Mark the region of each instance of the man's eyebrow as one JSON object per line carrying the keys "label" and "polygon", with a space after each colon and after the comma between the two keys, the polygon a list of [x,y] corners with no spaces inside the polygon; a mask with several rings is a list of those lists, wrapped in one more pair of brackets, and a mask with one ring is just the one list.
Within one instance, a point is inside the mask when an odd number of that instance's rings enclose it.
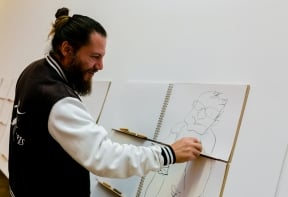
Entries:
{"label": "man's eyebrow", "polygon": [[106,54],[104,53],[95,52],[90,55],[92,56],[104,56]]}

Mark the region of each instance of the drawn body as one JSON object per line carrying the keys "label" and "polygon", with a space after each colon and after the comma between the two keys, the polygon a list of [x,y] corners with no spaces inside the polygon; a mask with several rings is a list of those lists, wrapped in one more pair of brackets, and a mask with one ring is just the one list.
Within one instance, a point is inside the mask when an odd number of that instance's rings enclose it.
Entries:
{"label": "drawn body", "polygon": [[[174,124],[171,128],[167,137],[159,140],[166,141],[176,140],[186,136],[195,137],[201,140],[204,149],[202,153],[213,153],[214,148],[217,143],[217,139],[213,129],[220,120],[220,118],[229,99],[224,98],[222,93],[217,91],[205,91],[199,95],[199,97],[193,101],[189,111],[184,117],[184,119]],[[170,186],[170,197],[179,197],[190,196],[201,197],[205,197],[205,189],[209,179],[212,169],[212,161],[208,160],[204,160],[204,158],[200,158],[199,161],[189,162],[185,164],[183,175],[179,181]],[[172,165],[165,168],[165,174],[162,170],[153,174],[152,178],[148,179],[149,183],[145,189],[145,197],[149,197],[158,196],[164,188],[166,176],[174,176],[171,173],[176,166]]]}

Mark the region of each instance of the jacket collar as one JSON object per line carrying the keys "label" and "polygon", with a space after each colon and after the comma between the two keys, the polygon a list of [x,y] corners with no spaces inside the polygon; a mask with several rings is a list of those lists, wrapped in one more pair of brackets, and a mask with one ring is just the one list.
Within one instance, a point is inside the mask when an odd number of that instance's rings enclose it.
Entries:
{"label": "jacket collar", "polygon": [[46,59],[50,66],[55,69],[55,70],[61,78],[67,82],[68,83],[67,77],[66,76],[62,69],[54,58],[53,58],[50,54],[46,56]]}

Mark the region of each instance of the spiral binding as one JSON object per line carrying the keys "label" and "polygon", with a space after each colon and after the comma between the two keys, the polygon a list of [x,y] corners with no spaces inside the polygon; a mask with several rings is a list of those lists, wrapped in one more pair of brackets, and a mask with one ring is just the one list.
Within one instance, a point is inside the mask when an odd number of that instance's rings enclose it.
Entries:
{"label": "spiral binding", "polygon": [[167,92],[166,90],[166,95],[161,109],[160,116],[159,116],[157,124],[153,138],[155,140],[157,140],[162,124],[166,111],[166,109],[168,105],[173,88],[173,84],[169,84],[168,87]]}
{"label": "spiral binding", "polygon": [[[161,110],[157,123],[153,138],[153,140],[157,140],[162,124],[166,111],[166,109],[168,105],[173,88],[173,84],[169,84],[167,89],[163,104]],[[142,176],[140,182],[138,186],[136,197],[140,197],[142,190],[145,179],[145,176]]]}

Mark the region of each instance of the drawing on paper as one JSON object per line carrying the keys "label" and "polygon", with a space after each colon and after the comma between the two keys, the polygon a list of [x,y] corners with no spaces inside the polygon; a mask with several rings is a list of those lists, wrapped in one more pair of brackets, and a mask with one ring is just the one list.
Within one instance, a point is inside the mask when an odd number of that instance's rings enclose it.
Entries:
{"label": "drawing on paper", "polygon": [[[204,149],[204,153],[213,153],[214,148],[217,141],[213,128],[220,121],[220,117],[224,112],[225,107],[228,101],[220,91],[205,91],[199,95],[199,97],[193,101],[189,111],[184,117],[184,119],[172,126],[167,137],[161,139],[161,141],[172,142],[185,136],[194,136],[201,140]],[[177,185],[173,184],[169,187],[170,191],[170,196],[173,197],[187,196],[191,191],[191,182],[194,187],[197,183],[192,196],[204,196],[206,187],[213,169],[213,160],[202,160],[200,161],[188,162],[185,166],[181,164],[181,168],[184,168],[183,173],[181,176],[180,180],[176,181]],[[161,192],[162,189],[167,190],[167,186],[163,187],[165,184],[165,180],[168,175],[172,177],[179,177],[179,170],[172,170],[177,166],[177,169],[179,164],[175,165],[168,166],[157,172],[153,173],[152,177],[149,177],[147,183],[148,183],[143,192],[145,197],[158,196]],[[192,172],[193,176],[187,176],[187,174],[191,174]],[[200,182],[203,185],[199,185]]]}

